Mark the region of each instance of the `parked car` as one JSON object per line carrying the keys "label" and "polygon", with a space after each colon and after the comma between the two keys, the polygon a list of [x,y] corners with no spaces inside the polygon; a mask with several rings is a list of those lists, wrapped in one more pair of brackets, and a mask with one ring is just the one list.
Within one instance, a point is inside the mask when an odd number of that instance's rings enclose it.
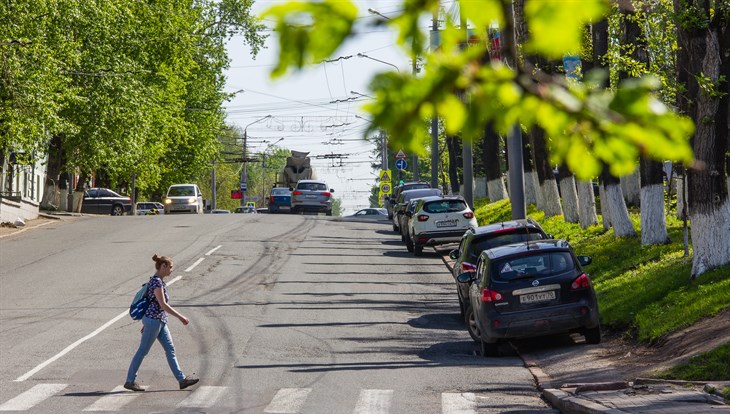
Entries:
{"label": "parked car", "polygon": [[211,210],[210,214],[229,214],[231,213],[230,210],[224,209],[214,209],[212,210]]}
{"label": "parked car", "polygon": [[391,218],[393,223],[393,231],[399,231],[400,217],[405,211],[408,202],[412,199],[430,196],[441,195],[442,193],[440,189],[426,188],[424,189],[414,189],[402,191],[399,194],[396,205],[394,207],[393,213]]}
{"label": "parked car", "polygon": [[165,205],[165,214],[178,213],[190,213],[203,214],[204,209],[203,202],[202,193],[196,184],[174,184],[169,187],[164,201]]}
{"label": "parked car", "polygon": [[[404,213],[399,215],[399,231],[401,235],[401,240],[405,243],[407,247],[409,252],[412,252],[412,248],[410,244],[410,240],[408,232],[408,223],[413,213],[418,202],[419,198],[415,198],[408,201]],[[412,214],[407,214],[410,212]]]}
{"label": "parked car", "polygon": [[132,201],[130,196],[123,196],[109,189],[103,188],[91,188],[85,191],[81,208],[81,213],[98,214],[110,214],[114,216],[120,216],[126,214],[130,214],[132,210]]}
{"label": "parked car", "polygon": [[387,210],[383,208],[367,208],[359,210],[353,214],[345,217],[354,218],[368,220],[385,220],[387,217]]}
{"label": "parked car", "polygon": [[432,196],[421,198],[418,202],[413,213],[406,213],[413,215],[409,223],[409,236],[413,253],[417,256],[421,256],[424,246],[433,246],[459,242],[467,230],[477,228],[478,224],[473,212],[469,207],[462,196]]}
{"label": "parked car", "polygon": [[468,313],[468,328],[473,338],[477,338],[484,356],[498,356],[498,342],[503,340],[535,337],[550,334],[580,332],[589,344],[599,343],[601,339],[598,305],[595,292],[589,277],[580,267],[592,263],[589,256],[576,256],[568,242],[563,240],[541,240],[502,246],[483,251],[479,257],[476,273],[466,272],[457,277],[457,282],[471,284],[469,290],[470,309]]}
{"label": "parked car", "polygon": [[137,215],[153,215],[164,214],[164,204],[157,202],[137,202],[135,210]]}
{"label": "parked car", "polygon": [[234,213],[239,214],[258,214],[257,209],[253,207],[247,206],[240,206],[235,209]]}
{"label": "parked car", "polygon": [[291,199],[292,201],[291,191],[289,188],[281,187],[275,187],[271,189],[269,198],[269,202],[268,209],[269,213],[277,213],[283,210],[287,212],[291,210]]}
{"label": "parked car", "polygon": [[397,186],[393,188],[391,196],[385,199],[385,205],[388,212],[388,219],[392,219],[399,196],[404,191],[412,190],[417,189],[426,189],[431,188],[430,183],[422,182],[408,182]]}
{"label": "parked car", "polygon": [[335,189],[328,189],[327,185],[324,181],[314,180],[299,180],[292,194],[291,209],[291,213],[308,212],[325,212],[327,216],[332,216],[332,194]]}
{"label": "parked car", "polygon": [[[448,256],[455,261],[452,270],[452,275],[455,279],[461,274],[467,272],[475,272],[477,268],[477,261],[482,251],[499,246],[533,240],[551,239],[552,235],[547,234],[537,222],[531,219],[525,219],[508,221],[481,226],[475,229],[466,231],[462,237],[458,248],[451,251]],[[466,309],[469,305],[468,298],[469,284],[457,284],[457,293],[459,301],[460,312],[463,319],[466,314]]]}

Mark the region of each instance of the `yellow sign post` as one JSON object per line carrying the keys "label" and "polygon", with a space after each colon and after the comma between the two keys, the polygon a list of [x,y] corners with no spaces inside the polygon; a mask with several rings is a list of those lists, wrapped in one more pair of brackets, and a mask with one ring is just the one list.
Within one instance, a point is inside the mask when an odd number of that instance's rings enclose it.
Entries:
{"label": "yellow sign post", "polygon": [[390,170],[381,170],[380,173],[379,181],[382,183],[385,182],[390,182],[392,178]]}

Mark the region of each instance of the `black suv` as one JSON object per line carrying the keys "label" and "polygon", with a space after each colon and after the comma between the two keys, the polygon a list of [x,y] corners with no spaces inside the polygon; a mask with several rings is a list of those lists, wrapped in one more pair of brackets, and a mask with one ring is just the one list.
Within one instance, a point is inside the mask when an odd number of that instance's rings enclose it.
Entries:
{"label": "black suv", "polygon": [[541,240],[503,246],[483,251],[480,256],[475,273],[466,272],[456,277],[459,283],[470,284],[469,293],[470,310],[469,314],[469,328],[477,338],[484,356],[497,356],[499,340],[536,337],[550,334],[580,332],[588,344],[598,344],[601,339],[597,298],[590,279],[581,267],[591,263],[590,256],[576,256],[568,242],[563,240]]}
{"label": "black suv", "polygon": [[393,217],[395,206],[397,203],[398,198],[401,192],[409,190],[418,189],[426,189],[431,188],[430,183],[422,182],[409,182],[402,184],[395,187],[393,189],[392,195],[386,199],[386,207],[388,211],[388,219],[392,219]]}
{"label": "black suv", "polygon": [[[462,237],[458,248],[449,252],[449,257],[455,261],[452,270],[452,275],[455,279],[462,273],[476,271],[476,263],[482,251],[503,245],[533,240],[552,239],[552,235],[547,234],[538,223],[530,218],[491,224],[479,227],[474,230],[468,230]],[[468,304],[468,294],[469,288],[468,284],[457,284],[457,293],[459,301],[460,311],[462,318],[466,316]]]}

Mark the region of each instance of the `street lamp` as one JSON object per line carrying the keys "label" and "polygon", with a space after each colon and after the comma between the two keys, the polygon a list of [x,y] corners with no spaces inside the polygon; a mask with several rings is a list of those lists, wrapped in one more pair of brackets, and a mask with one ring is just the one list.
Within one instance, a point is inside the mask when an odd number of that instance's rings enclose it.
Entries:
{"label": "street lamp", "polygon": [[374,58],[362,53],[357,53],[357,56],[361,58],[365,58],[382,63],[394,67],[400,74],[400,69],[395,65],[391,63],[378,59]]}
{"label": "street lamp", "polygon": [[245,197],[247,182],[247,128],[252,125],[272,117],[272,115],[266,115],[266,116],[256,120],[250,123],[244,127],[243,153],[243,164],[241,172],[240,183],[240,187],[239,187],[242,192],[241,202],[241,206],[245,206]]}

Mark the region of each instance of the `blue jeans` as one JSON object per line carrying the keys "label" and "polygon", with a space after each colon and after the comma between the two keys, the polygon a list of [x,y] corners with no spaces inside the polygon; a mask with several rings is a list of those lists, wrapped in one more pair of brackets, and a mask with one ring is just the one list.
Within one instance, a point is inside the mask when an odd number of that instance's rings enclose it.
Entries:
{"label": "blue jeans", "polygon": [[171,335],[167,325],[160,320],[149,318],[145,316],[141,319],[145,330],[142,334],[140,345],[133,358],[128,371],[126,382],[132,383],[136,380],[137,374],[143,360],[148,353],[156,338],[160,343],[165,351],[168,364],[173,374],[178,381],[182,381],[185,376],[180,368],[175,354],[175,350]]}

